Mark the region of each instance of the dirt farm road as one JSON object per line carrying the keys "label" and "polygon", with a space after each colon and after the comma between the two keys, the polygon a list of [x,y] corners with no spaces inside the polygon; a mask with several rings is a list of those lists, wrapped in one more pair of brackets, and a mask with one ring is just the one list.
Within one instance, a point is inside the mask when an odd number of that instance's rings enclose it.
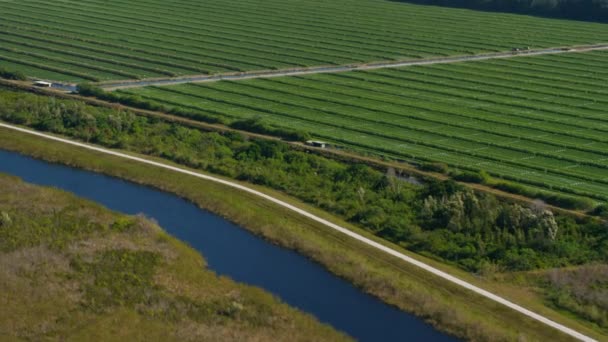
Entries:
{"label": "dirt farm road", "polygon": [[[461,62],[511,58],[555,54],[585,52],[600,50],[608,50],[608,44],[597,44],[595,45],[588,45],[539,49],[513,51],[481,54],[475,55],[434,58],[387,62],[353,64],[338,66],[321,66],[276,70],[256,71],[236,73],[228,73],[213,75],[197,75],[168,78],[116,81],[103,82],[98,85],[102,88],[109,91],[113,90],[151,86],[163,86],[187,83],[199,83],[229,80],[233,81],[260,78],[268,78],[288,76],[296,76],[325,73],[336,73],[363,70],[368,70],[425,65],[457,63]],[[71,90],[72,85],[61,85]]]}

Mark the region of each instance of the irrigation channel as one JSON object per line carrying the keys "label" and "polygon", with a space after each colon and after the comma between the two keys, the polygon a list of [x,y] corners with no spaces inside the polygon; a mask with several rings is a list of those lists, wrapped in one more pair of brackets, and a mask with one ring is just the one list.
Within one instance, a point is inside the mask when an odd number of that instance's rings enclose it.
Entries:
{"label": "irrigation channel", "polygon": [[237,281],[260,287],[274,294],[287,303],[313,315],[323,322],[327,323],[360,341],[457,341],[453,337],[442,334],[421,320],[384,303],[373,297],[362,292],[346,281],[333,275],[319,265],[294,252],[274,245],[215,215],[200,209],[190,202],[168,193],[115,178],[34,159],[11,152],[0,150],[0,172],[17,176],[30,183],[58,188],[99,203],[113,210],[128,214],[142,213],[155,220],[169,233],[186,242],[206,257],[209,268],[219,274],[227,276]]}

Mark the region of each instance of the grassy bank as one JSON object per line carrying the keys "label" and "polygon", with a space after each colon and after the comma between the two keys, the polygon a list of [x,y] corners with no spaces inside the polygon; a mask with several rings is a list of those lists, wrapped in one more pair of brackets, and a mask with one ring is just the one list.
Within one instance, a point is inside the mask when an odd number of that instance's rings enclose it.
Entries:
{"label": "grassy bank", "polygon": [[[215,184],[162,170],[158,170],[115,158],[83,151],[75,148],[3,130],[0,135],[0,147],[52,161],[89,169],[157,187],[180,195],[253,231],[278,244],[298,250],[326,266],[333,272],[353,282],[358,286],[392,304],[421,316],[441,329],[472,340],[510,340],[525,337],[529,340],[564,340],[568,338],[547,327],[522,317],[514,312],[445,283],[421,271],[340,236],[294,214],[231,189]],[[589,328],[544,306],[535,297],[512,288],[503,288],[512,297],[525,301],[528,307],[583,332],[601,339],[600,333]],[[502,287],[497,284],[488,284],[478,281],[477,283],[493,290]],[[463,272],[448,269],[468,281],[471,277]],[[296,204],[316,213],[320,212],[301,203]],[[348,225],[332,217],[340,224]]]}
{"label": "grassy bank", "polygon": [[254,340],[330,340],[341,341],[349,338],[309,316],[289,307],[260,289],[240,284],[206,269],[205,260],[194,250],[170,236],[146,218],[121,215],[62,191],[30,185],[14,177],[0,174],[0,286],[0,340],[91,340],[100,341],[133,340],[192,341],[209,340],[233,341]]}

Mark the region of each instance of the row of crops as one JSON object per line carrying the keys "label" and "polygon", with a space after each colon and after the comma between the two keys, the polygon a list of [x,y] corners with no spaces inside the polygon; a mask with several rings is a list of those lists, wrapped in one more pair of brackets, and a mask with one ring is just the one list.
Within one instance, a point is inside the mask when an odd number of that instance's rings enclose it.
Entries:
{"label": "row of crops", "polygon": [[192,74],[202,74],[323,65],[329,65],[435,56],[462,55],[493,51],[503,51],[522,46],[543,47],[598,43],[608,41],[608,32],[601,24],[545,19],[521,16],[422,6],[395,2],[374,0],[307,1],[251,0],[224,1],[216,0],[193,1],[189,0],[174,1],[148,0],[125,1],[111,0],[60,1],[24,0],[3,2],[0,14],[0,64],[7,69],[23,71],[34,76],[60,80],[83,81],[164,77]]}
{"label": "row of crops", "polygon": [[126,91],[163,105],[178,107],[196,113],[234,119],[260,117],[274,125],[305,130],[319,138],[399,158],[443,162],[462,169],[484,170],[496,176],[547,189],[604,200],[608,200],[608,115],[608,72],[603,66],[608,60],[607,51],[558,55],[553,55],[370,71],[208,83],[134,89]]}

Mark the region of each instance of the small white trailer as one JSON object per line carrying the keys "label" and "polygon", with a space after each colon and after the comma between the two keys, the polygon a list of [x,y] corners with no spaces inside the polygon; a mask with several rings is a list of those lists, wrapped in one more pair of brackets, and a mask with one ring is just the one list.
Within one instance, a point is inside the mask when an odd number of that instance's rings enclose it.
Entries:
{"label": "small white trailer", "polygon": [[327,143],[322,141],[311,140],[307,140],[309,141],[306,141],[306,144],[310,146],[321,148],[325,148],[327,147]]}
{"label": "small white trailer", "polygon": [[48,88],[52,87],[52,83],[51,82],[41,81],[35,81],[34,84],[35,86],[40,87],[48,87]]}

